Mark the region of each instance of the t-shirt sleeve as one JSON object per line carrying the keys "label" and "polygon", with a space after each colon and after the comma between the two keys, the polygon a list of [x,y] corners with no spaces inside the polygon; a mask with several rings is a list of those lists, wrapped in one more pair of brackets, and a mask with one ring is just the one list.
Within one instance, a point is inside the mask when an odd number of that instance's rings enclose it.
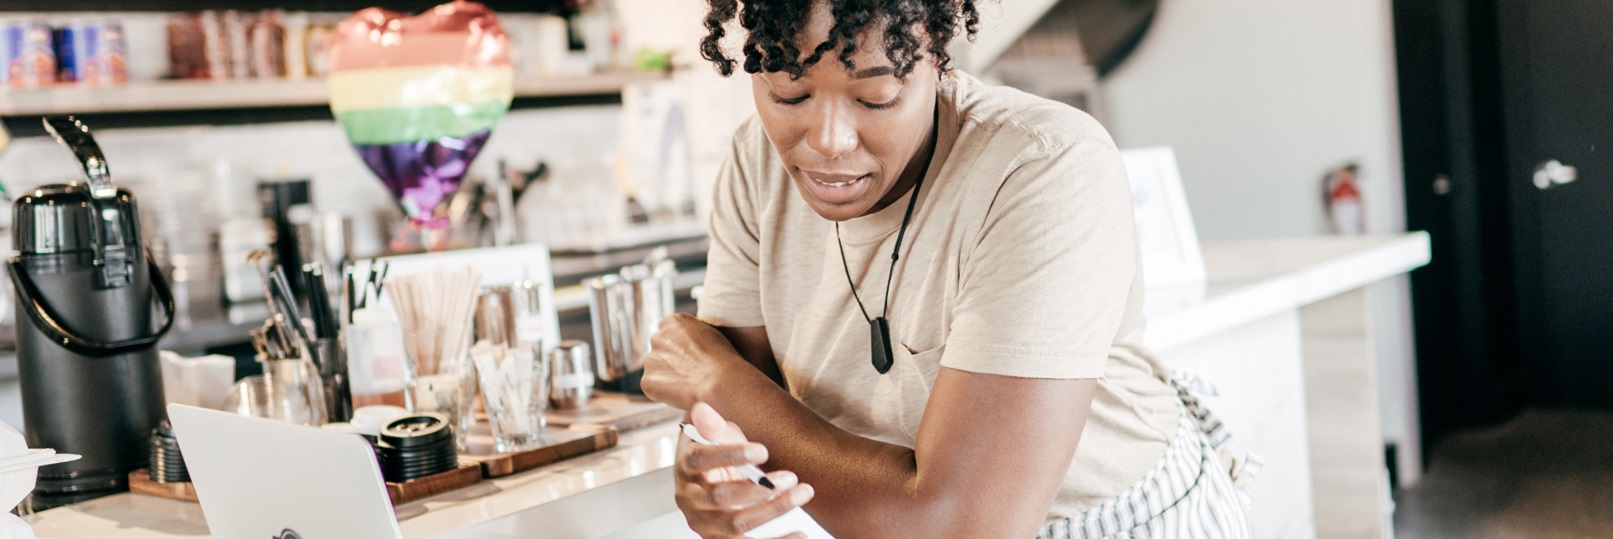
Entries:
{"label": "t-shirt sleeve", "polygon": [[698,304],[698,317],[707,323],[724,327],[754,327],[764,325],[760,302],[760,234],[756,218],[755,194],[746,175],[748,169],[744,149],[744,138],[750,129],[741,126],[734,139],[731,152],[719,170],[714,187],[714,199],[708,225],[709,247],[704,285]]}
{"label": "t-shirt sleeve", "polygon": [[1127,309],[1130,290],[1137,275],[1137,248],[1129,183],[1117,149],[1105,139],[1085,138],[1028,159],[1003,181],[980,228],[977,244],[962,266],[959,298],[941,365],[964,371],[1022,377],[1068,379],[1100,377]]}

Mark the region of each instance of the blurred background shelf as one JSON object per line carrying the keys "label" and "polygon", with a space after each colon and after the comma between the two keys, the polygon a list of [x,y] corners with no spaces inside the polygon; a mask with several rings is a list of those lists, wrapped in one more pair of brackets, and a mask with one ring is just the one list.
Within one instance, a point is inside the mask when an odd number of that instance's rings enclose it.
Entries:
{"label": "blurred background shelf", "polygon": [[[281,9],[291,11],[352,12],[379,4],[370,0],[126,0],[116,4],[115,9],[119,11],[176,12],[204,9],[222,10],[227,9],[246,10]],[[484,0],[483,2],[498,13],[566,13],[568,8],[565,0]],[[48,10],[59,12],[103,12],[109,10],[106,0],[51,0]],[[442,0],[394,0],[383,3],[387,9],[411,13],[418,13],[442,3]],[[37,11],[44,7],[40,3],[15,0],[0,0],[0,11]]]}
{"label": "blurred background shelf", "polygon": [[[173,81],[139,82],[107,87],[61,86],[31,90],[9,90],[0,92],[0,116],[214,110],[321,106],[328,103],[329,89],[324,78],[298,81],[284,80],[220,81]],[[546,98],[615,95],[628,83],[665,79],[666,73],[613,72],[581,76],[517,78],[515,88],[516,98]]]}

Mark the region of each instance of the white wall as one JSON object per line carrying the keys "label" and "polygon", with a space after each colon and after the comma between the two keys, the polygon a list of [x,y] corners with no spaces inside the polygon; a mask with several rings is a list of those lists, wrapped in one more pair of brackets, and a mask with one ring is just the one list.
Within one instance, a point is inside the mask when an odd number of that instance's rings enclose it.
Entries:
{"label": "white wall", "polygon": [[[1360,165],[1369,233],[1390,233],[1404,230],[1398,112],[1390,0],[1165,0],[1148,35],[1131,57],[1102,83],[1104,118],[1121,147],[1167,145],[1175,148],[1198,231],[1205,240],[1314,235],[1326,232],[1319,182],[1326,170],[1352,161]],[[1407,282],[1403,278],[1371,288],[1381,383],[1385,396],[1383,424],[1387,438],[1403,444],[1401,467],[1409,480],[1417,476],[1416,398]]]}
{"label": "white wall", "polygon": [[1388,0],[1165,0],[1148,36],[1134,54],[1102,84],[1110,128],[1122,146],[1170,145],[1176,148],[1200,231],[1205,238],[1240,238],[1314,234],[1324,231],[1318,181],[1328,168],[1353,161],[1361,163],[1372,231],[1397,231],[1402,225],[1394,62]]}

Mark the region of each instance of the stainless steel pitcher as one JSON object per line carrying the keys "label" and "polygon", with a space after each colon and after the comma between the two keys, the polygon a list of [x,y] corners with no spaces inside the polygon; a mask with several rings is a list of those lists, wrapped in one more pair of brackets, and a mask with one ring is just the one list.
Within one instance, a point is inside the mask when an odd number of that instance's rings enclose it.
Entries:
{"label": "stainless steel pitcher", "polygon": [[601,388],[641,394],[640,383],[643,371],[643,361],[661,319],[674,313],[673,281],[677,274],[674,263],[668,259],[654,264],[637,264],[622,268],[617,274],[600,276],[585,282],[590,294],[590,311],[595,344],[595,375]]}
{"label": "stainless steel pitcher", "polygon": [[540,350],[552,349],[556,344],[544,338],[545,329],[540,285],[532,281],[520,281],[510,285],[485,288],[478,300],[478,306],[474,316],[477,340],[490,340],[503,346],[513,346],[522,341],[540,345]]}

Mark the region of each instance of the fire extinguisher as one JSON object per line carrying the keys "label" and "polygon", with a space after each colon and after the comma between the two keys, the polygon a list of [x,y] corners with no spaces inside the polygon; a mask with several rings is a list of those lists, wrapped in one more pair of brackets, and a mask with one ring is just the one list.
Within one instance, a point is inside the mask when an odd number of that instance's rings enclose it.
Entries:
{"label": "fire extinguisher", "polygon": [[1333,170],[1324,176],[1323,182],[1324,200],[1330,226],[1333,233],[1343,235],[1359,235],[1365,233],[1365,218],[1362,195],[1357,181],[1358,165],[1351,163]]}

